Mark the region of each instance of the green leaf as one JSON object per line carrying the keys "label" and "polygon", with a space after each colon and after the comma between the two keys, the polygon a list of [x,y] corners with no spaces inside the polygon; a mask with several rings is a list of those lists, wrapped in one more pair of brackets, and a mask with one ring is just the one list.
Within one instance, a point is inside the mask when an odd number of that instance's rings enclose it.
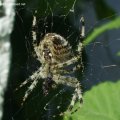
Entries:
{"label": "green leaf", "polygon": [[[106,82],[93,87],[91,90],[86,92],[83,97],[84,97],[84,102],[83,107],[78,110],[78,111],[71,115],[69,113],[64,116],[64,120],[119,120],[120,118],[120,92],[119,94],[120,88],[120,81],[119,81],[115,83],[110,82]],[[75,107],[78,107],[79,103],[77,103]]]}
{"label": "green leaf", "polygon": [[95,38],[99,36],[101,34],[108,30],[115,29],[116,29],[120,28],[120,17],[115,18],[117,19],[112,20],[112,21],[105,24],[99,27],[94,29],[92,33],[85,39],[83,43],[85,44],[83,45],[87,45],[94,40],[95,40]]}
{"label": "green leaf", "polygon": [[120,56],[120,50],[119,53],[118,51],[116,55],[119,56]]}

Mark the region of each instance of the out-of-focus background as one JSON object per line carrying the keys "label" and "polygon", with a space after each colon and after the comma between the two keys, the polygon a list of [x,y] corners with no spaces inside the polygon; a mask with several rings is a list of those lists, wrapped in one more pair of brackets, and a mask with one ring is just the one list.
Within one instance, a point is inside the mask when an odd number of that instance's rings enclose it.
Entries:
{"label": "out-of-focus background", "polygon": [[[119,93],[120,89],[120,28],[120,0],[69,0],[33,0],[35,1],[18,0],[15,5],[15,18],[13,31],[10,38],[11,46],[11,62],[8,83],[7,88],[5,94],[5,99],[3,107],[4,108],[3,115],[3,120],[59,120],[57,119],[64,120],[119,120],[120,116],[119,107],[120,109],[119,101],[120,97]],[[51,93],[48,97],[43,96],[41,86],[42,81],[40,81],[36,88],[31,94],[26,101],[22,107],[21,105],[22,99],[26,90],[30,84],[29,84],[15,92],[15,90],[19,85],[39,67],[40,67],[40,63],[35,59],[35,54],[32,47],[31,28],[33,14],[36,9],[38,12],[37,19],[38,17],[38,27],[39,31],[38,36],[38,42],[47,32],[55,32],[67,38],[74,50],[79,38],[79,33],[81,25],[80,22],[80,17],[84,15],[85,21],[86,37],[83,43],[85,45],[83,53],[84,72],[82,73],[82,77],[78,76],[79,79],[82,84],[83,92],[83,96],[84,102],[83,107],[71,115],[69,113],[61,117],[57,115],[64,111],[65,111],[70,101],[70,97],[71,91],[69,88],[64,91],[60,92],[65,86],[59,88]],[[48,110],[44,110],[44,108],[47,103],[49,103]],[[80,104],[78,102],[75,107],[77,108]],[[57,106],[60,106],[60,109],[57,109]],[[58,117],[53,118],[54,115]]]}

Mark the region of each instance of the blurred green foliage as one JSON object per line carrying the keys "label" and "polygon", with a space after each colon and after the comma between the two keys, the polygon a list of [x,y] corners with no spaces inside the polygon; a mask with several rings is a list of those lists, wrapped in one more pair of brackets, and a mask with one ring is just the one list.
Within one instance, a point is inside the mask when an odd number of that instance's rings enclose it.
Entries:
{"label": "blurred green foliage", "polygon": [[[120,106],[119,102],[120,98],[120,93],[119,95],[120,87],[120,79],[119,81],[115,83],[109,82],[102,83],[98,85],[93,87],[90,91],[87,91],[84,95],[84,103],[82,108],[77,111],[77,112],[72,115],[68,114],[65,115],[63,120],[119,120],[120,118],[120,111],[119,113]],[[80,104],[78,103],[76,106],[77,106]]]}
{"label": "blurred green foliage", "polygon": [[120,52],[117,52],[117,56],[120,56]]}
{"label": "blurred green foliage", "polygon": [[118,17],[116,18],[110,22],[106,23],[103,25],[99,27],[94,29],[90,35],[89,33],[89,36],[85,39],[83,43],[84,43],[85,46],[89,44],[90,42],[94,41],[96,37],[97,37],[101,34],[107,31],[108,30],[116,29],[120,28],[120,17]]}

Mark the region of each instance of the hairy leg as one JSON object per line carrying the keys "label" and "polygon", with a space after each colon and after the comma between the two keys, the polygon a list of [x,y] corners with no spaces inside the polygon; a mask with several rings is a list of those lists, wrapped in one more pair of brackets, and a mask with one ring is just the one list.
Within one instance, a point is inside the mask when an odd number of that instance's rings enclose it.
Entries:
{"label": "hairy leg", "polygon": [[34,50],[37,54],[38,49],[37,44],[37,29],[38,31],[37,24],[37,20],[36,16],[37,12],[36,10],[33,16],[32,27],[32,37]]}
{"label": "hairy leg", "polygon": [[52,73],[55,74],[71,74],[78,70],[82,68],[82,65],[78,65],[80,64],[77,65],[73,67],[68,68],[70,69],[62,69],[64,68],[58,69],[57,70],[55,69],[54,68]]}
{"label": "hairy leg", "polygon": [[52,69],[56,69],[57,67],[57,69],[62,68],[66,66],[68,66],[77,62],[78,62],[78,61],[81,57],[81,55],[75,55],[77,56],[70,58],[72,59],[65,61],[67,62],[59,63],[51,67]]}
{"label": "hairy leg", "polygon": [[36,71],[28,78],[22,83],[21,84],[18,88],[15,89],[17,90],[21,88],[27,84],[28,83],[33,81],[39,77],[38,75],[39,75],[41,68]]}
{"label": "hairy leg", "polygon": [[83,48],[83,44],[82,43],[85,37],[85,24],[84,17],[81,17],[80,21],[82,25],[80,32],[80,39],[77,46],[77,50],[76,50],[79,55],[81,55],[82,50]]}
{"label": "hairy leg", "polygon": [[[29,95],[33,90],[36,86],[36,84],[37,84],[39,79],[42,78],[41,73],[41,69],[43,68],[39,68],[35,73],[34,71],[34,74],[28,78],[32,81],[32,84],[30,85],[25,93],[24,98],[23,96],[23,100],[21,104],[22,106],[25,100],[26,100]],[[27,82],[27,79],[26,81],[22,83],[20,87],[24,86]]]}
{"label": "hairy leg", "polygon": [[83,15],[80,20],[80,21],[82,25],[80,33],[80,37],[81,41],[81,43],[85,36],[85,23]]}
{"label": "hairy leg", "polygon": [[81,105],[83,101],[82,98],[81,86],[78,80],[76,79],[78,78],[71,77],[67,77],[58,75],[54,75],[54,80],[57,84],[61,84],[69,86],[75,88],[75,92],[74,92],[70,105],[68,109],[71,110],[72,110],[73,107],[77,99],[81,102],[80,103]]}
{"label": "hairy leg", "polygon": [[26,92],[25,93],[24,98],[23,96],[23,100],[21,104],[22,106],[23,104],[27,98],[36,86],[37,82],[38,84],[38,79],[35,79],[32,83],[28,88]]}

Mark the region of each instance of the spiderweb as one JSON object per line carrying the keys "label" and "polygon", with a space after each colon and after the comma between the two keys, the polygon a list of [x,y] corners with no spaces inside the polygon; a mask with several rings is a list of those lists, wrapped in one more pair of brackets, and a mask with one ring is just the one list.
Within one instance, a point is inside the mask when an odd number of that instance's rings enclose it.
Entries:
{"label": "spiderweb", "polygon": [[[23,106],[20,105],[25,92],[30,84],[20,89],[16,93],[15,88],[18,86],[30,75],[42,65],[36,60],[35,52],[33,52],[31,33],[30,34],[33,14],[33,11],[37,9],[39,13],[38,25],[39,27],[38,40],[42,38],[47,32],[55,32],[63,36],[68,39],[74,50],[78,40],[80,25],[79,21],[81,15],[85,15],[86,36],[89,35],[94,28],[100,26],[109,21],[113,18],[119,16],[120,9],[114,4],[112,4],[112,0],[109,2],[105,2],[115,11],[110,14],[104,15],[99,17],[99,12],[95,8],[96,3],[90,0],[85,2],[81,1],[71,0],[69,5],[67,1],[66,3],[62,2],[54,1],[54,4],[46,0],[41,2],[40,1],[40,5],[46,5],[42,7],[32,7],[39,3],[36,0],[33,6],[31,3],[22,4],[17,6],[16,13],[15,29],[14,30],[11,39],[13,53],[10,77],[9,83],[8,90],[6,94],[6,99],[4,107],[4,116],[3,120],[34,120],[52,120],[58,118],[53,118],[53,116],[59,114],[64,111],[65,111],[70,102],[72,94],[72,89],[64,86],[60,86],[54,90],[49,93],[51,94],[46,97],[42,95],[42,81],[40,81],[35,90],[31,93],[26,101]],[[85,47],[83,55],[84,66],[85,70],[82,74],[83,78],[79,78],[82,84],[83,88],[83,93],[91,89],[94,85],[99,84],[108,80],[109,81],[116,82],[120,77],[120,57],[116,55],[120,50],[120,36],[119,34],[120,30],[111,30],[113,31],[108,31],[96,38],[96,40]]]}

